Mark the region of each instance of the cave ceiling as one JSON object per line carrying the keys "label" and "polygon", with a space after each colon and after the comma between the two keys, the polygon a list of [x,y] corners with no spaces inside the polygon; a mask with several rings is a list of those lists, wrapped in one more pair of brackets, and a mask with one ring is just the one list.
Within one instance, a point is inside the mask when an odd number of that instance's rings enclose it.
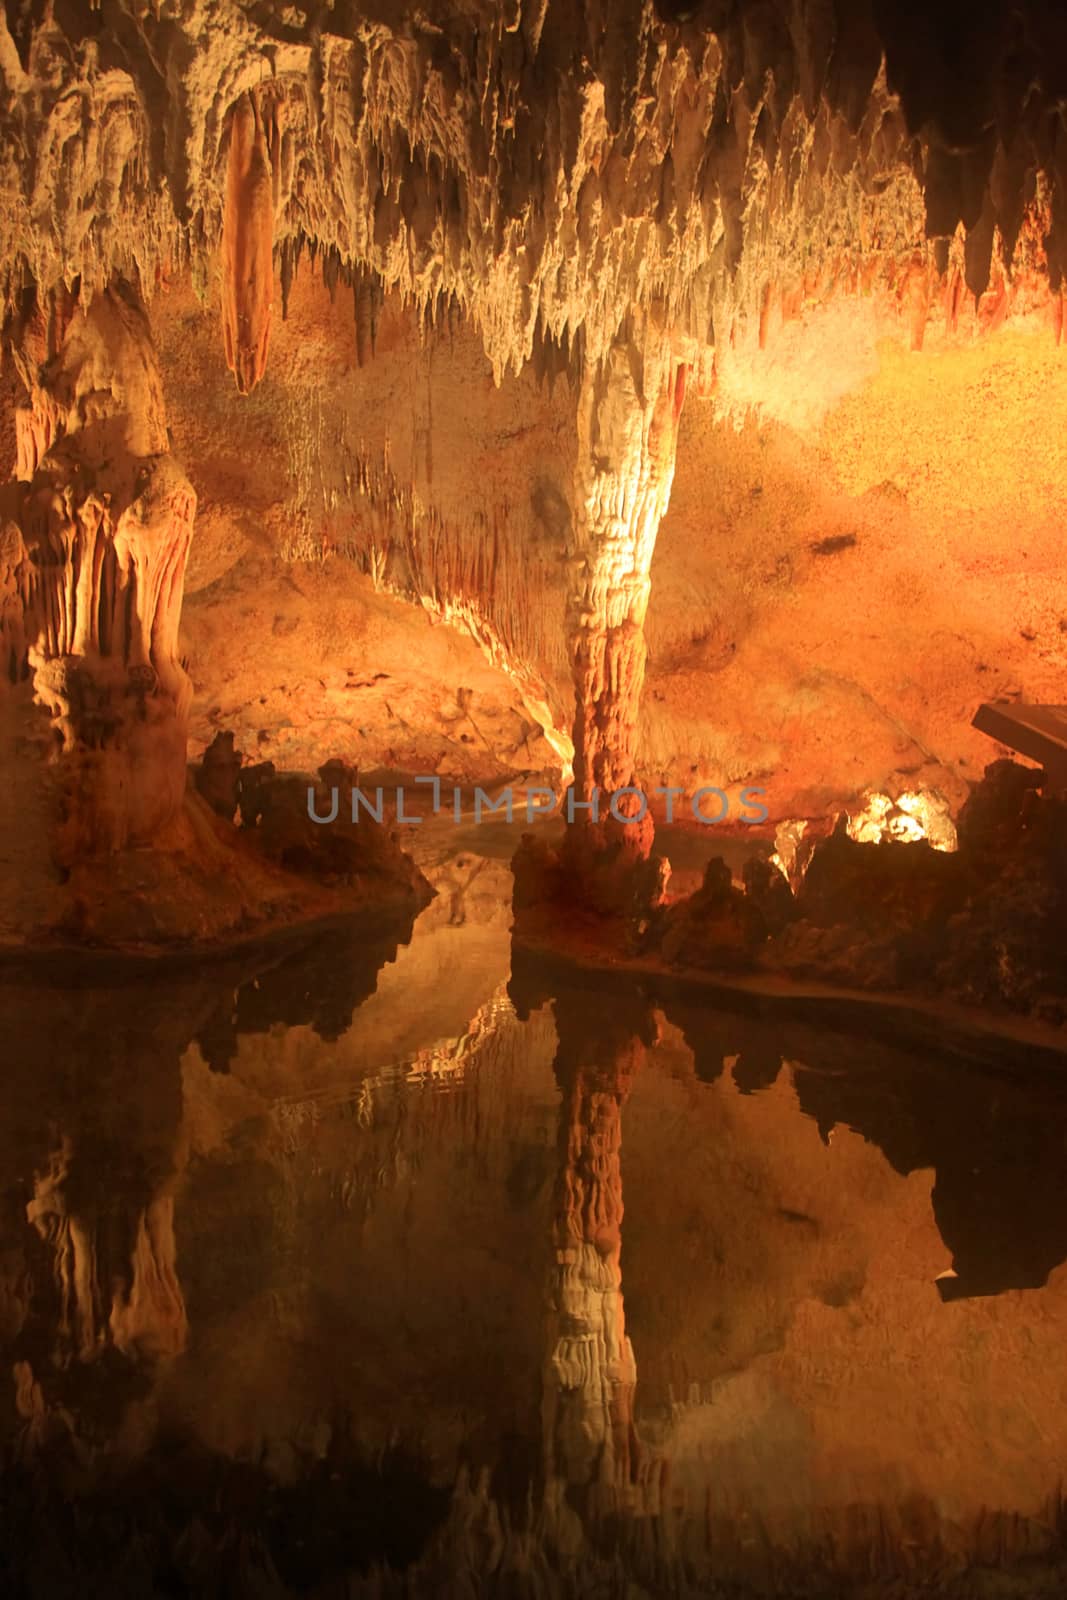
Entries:
{"label": "cave ceiling", "polygon": [[289,5],[211,0],[106,0],[94,7],[65,0],[21,0],[0,21],[2,294],[9,312],[64,285],[101,286],[115,273],[135,279],[147,300],[164,276],[188,269],[204,294],[220,259],[234,289],[223,307],[225,353],[242,389],[255,384],[268,357],[271,279],[242,300],[239,276],[272,254],[284,296],[304,251],[353,285],[358,320],[374,293],[395,291],[427,316],[456,305],[476,326],[496,377],[518,369],[548,341],[595,362],[635,320],[704,350],[759,310],[774,286],[796,283],[806,292],[956,268],[968,292],[981,296],[998,266],[1037,272],[1058,295],[1067,261],[1067,13],[1051,0],[962,0],[932,5],[913,0],[619,0],[581,5],[545,0]]}

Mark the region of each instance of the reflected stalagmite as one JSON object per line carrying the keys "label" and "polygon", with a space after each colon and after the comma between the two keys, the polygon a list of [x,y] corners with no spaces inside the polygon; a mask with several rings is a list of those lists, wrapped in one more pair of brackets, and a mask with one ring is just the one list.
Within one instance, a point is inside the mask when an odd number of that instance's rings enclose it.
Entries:
{"label": "reflected stalagmite", "polygon": [[20,1040],[11,1089],[18,1102],[0,1150],[0,1191],[23,1199],[5,1208],[0,1243],[0,1333],[23,1371],[26,1412],[40,1436],[47,1415],[63,1435],[75,1424],[69,1410],[93,1383],[88,1369],[102,1362],[122,1392],[136,1393],[142,1377],[187,1349],[189,1324],[177,1238],[189,1151],[181,1059],[193,1040],[214,1072],[225,1073],[242,1034],[303,1025],[327,1040],[341,1036],[374,988],[382,966],[395,957],[403,930],[390,939],[321,938],[298,948],[170,978],[135,971],[108,987],[33,981],[0,984],[0,1024],[6,1036]]}
{"label": "reflected stalagmite", "polygon": [[622,1170],[622,1112],[635,1074],[640,1070],[657,1032],[650,1011],[639,1002],[620,1005],[610,1023],[593,1016],[574,994],[561,994],[553,1005],[558,1041],[554,1070],[561,1093],[556,1191],[555,1258],[550,1287],[550,1309],[542,1401],[545,1457],[545,1514],[550,1522],[561,1496],[593,1523],[612,1515],[643,1515],[654,1506],[659,1490],[658,1468],[641,1447],[635,1427],[634,1402],[638,1371],[626,1328],[622,1276],[623,1177]]}
{"label": "reflected stalagmite", "polygon": [[108,1195],[103,1204],[78,1181],[79,1166],[93,1162],[94,1151],[76,1152],[67,1138],[37,1180],[27,1215],[52,1254],[55,1283],[59,1301],[56,1358],[89,1361],[109,1344],[124,1355],[176,1356],[184,1347],[187,1334],[187,1317],[176,1266],[173,1193],[165,1189],[151,1195],[143,1206],[124,1194]]}

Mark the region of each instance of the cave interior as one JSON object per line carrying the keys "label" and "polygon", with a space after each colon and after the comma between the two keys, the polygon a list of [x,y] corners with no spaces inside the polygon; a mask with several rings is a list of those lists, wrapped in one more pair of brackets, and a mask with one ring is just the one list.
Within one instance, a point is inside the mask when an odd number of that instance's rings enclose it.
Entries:
{"label": "cave interior", "polygon": [[[1067,7],[1047,0],[12,0],[0,21],[0,750],[0,1005],[18,1056],[0,1154],[0,1339],[14,1380],[3,1406],[0,1506],[12,1593],[627,1595],[780,1591],[775,1584],[925,1581],[997,1594],[1062,1594],[1067,1526],[1052,1464],[1067,1437],[1067,1399],[1020,1378],[1028,1338],[1052,1350],[1067,1318],[1063,1080],[1067,1012]],[[399,1263],[453,1307],[495,1297],[524,1332],[481,1304],[469,1346],[423,1310]],[[880,1328],[915,1391],[853,1389],[841,1372],[874,1359]],[[623,1112],[632,1126],[636,1288],[622,1298]],[[467,1370],[498,1340],[539,1383],[538,1411],[497,1375]],[[367,1352],[359,1382],[312,1381],[302,1361],[334,1371],[342,1332]],[[75,1478],[88,1511],[45,1557],[45,1528]],[[470,1241],[446,1290],[433,1205]],[[437,1362],[383,1353],[393,1323],[438,1344]],[[665,1177],[688,1119],[723,1225],[716,1234],[694,1154]],[[282,1329],[302,1374],[292,1393],[255,1315]],[[879,1455],[858,1419],[875,1405],[896,1416]],[[90,1529],[119,1518],[141,1565]],[[950,1445],[934,1447],[921,1419],[938,1396]],[[255,1350],[246,1383],[227,1348]]]}

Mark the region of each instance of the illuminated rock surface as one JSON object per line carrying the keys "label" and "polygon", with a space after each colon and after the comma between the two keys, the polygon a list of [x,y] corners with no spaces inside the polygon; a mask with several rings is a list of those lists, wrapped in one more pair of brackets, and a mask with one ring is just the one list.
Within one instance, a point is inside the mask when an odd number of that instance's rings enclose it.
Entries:
{"label": "illuminated rock surface", "polygon": [[[973,25],[953,8],[734,6],[576,8],[544,3],[438,9],[189,5],[144,11],[111,1],[90,14],[25,5],[3,23],[4,294],[17,320],[35,295],[46,321],[71,285],[86,299],[119,272],[137,285],[153,319],[174,439],[200,504],[183,643],[195,682],[191,755],[225,725],[279,763],[314,771],[326,756],[477,777],[548,771],[567,779],[577,743],[619,745],[607,767],[648,786],[764,783],[772,817],[816,816],[868,789],[937,789],[958,809],[987,752],[968,722],[978,698],[1061,699],[1066,596],[1056,557],[1062,514],[1064,175],[1055,130],[1067,45],[1057,7],[1034,0],[1012,12],[989,4]],[[647,455],[651,415],[679,365],[690,368],[677,452],[666,438]],[[441,646],[387,602],[402,596],[467,637]]]}

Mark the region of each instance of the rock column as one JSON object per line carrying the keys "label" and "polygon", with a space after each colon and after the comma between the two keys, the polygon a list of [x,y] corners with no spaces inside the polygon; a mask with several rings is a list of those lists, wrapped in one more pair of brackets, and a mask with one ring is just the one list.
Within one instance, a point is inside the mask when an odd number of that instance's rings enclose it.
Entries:
{"label": "rock column", "polygon": [[185,789],[187,720],[192,687],[178,654],[178,628],[197,497],[187,477],[169,452],[166,416],[147,316],[134,290],[118,281],[85,305],[67,305],[41,345],[40,321],[24,343],[21,364],[31,393],[18,421],[19,478],[0,492],[0,646],[10,688],[3,714],[24,775],[29,755],[33,791],[20,794],[26,816],[47,812],[55,860],[61,870],[86,857],[152,842],[179,810]]}
{"label": "rock column", "polygon": [[650,594],[650,572],[657,531],[668,504],[673,480],[678,423],[684,396],[686,368],[674,359],[668,343],[618,341],[602,363],[585,375],[579,401],[575,510],[575,580],[569,605],[575,687],[573,825],[568,831],[567,854],[582,879],[609,853],[624,905],[627,868],[649,856],[654,830],[639,795],[620,796],[611,815],[611,795],[634,785],[637,731],[646,660],[644,625]]}

